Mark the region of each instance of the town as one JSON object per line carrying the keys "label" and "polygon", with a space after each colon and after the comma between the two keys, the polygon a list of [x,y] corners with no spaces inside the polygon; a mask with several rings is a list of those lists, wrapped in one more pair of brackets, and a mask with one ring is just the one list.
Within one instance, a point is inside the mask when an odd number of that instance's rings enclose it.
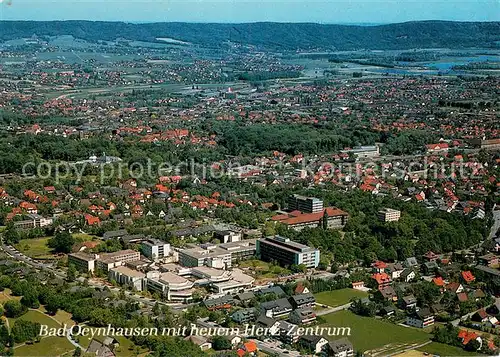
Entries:
{"label": "town", "polygon": [[[350,357],[354,356],[497,355],[500,351],[500,124],[498,94],[500,86],[498,49],[366,51],[274,50],[230,42],[219,49],[161,38],[152,43],[117,37],[117,41],[94,41],[42,33],[0,42],[0,290],[3,317],[0,327],[0,354],[26,356],[314,356]],[[73,333],[88,330],[112,331],[104,334]],[[126,335],[115,331],[157,331]]]}

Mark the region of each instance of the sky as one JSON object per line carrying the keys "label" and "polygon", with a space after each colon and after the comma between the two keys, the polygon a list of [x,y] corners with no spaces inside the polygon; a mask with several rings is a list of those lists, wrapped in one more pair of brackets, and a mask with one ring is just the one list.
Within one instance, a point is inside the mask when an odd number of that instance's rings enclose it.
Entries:
{"label": "sky", "polygon": [[208,0],[32,0],[0,0],[0,20],[84,20],[107,21],[148,22],[168,22],[172,21],[193,22],[220,22],[229,23],[266,21],[287,22],[350,23],[389,23],[419,20],[486,21],[500,21],[500,0],[352,0]]}

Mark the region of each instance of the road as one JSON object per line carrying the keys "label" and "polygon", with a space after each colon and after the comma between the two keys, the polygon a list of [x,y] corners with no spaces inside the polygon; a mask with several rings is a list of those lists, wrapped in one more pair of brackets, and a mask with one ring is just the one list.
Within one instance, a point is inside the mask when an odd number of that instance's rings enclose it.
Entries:
{"label": "road", "polygon": [[[0,246],[0,250],[2,250],[15,260],[22,262],[30,266],[39,271],[45,271],[53,274],[60,279],[66,279],[66,273],[55,269],[52,264],[42,263],[36,261],[28,257],[21,253],[12,246],[3,243],[3,237],[1,237],[2,241]],[[125,294],[133,300],[140,303],[153,307],[157,303],[161,305],[168,306],[175,310],[182,310],[194,304],[168,304],[164,302],[142,296],[125,290]],[[106,285],[97,283],[89,280],[89,286],[100,288],[108,287],[113,293],[119,293],[121,289],[116,287],[110,287]]]}
{"label": "road", "polygon": [[[471,317],[478,311],[482,309],[478,309],[468,314],[464,315],[459,318],[450,322],[454,326],[458,326],[460,322],[461,321],[466,319],[469,317]],[[499,303],[500,301],[500,297],[495,298],[495,300],[496,300],[494,304]]]}
{"label": "road", "polygon": [[[350,303],[336,307],[332,307],[328,306],[327,307],[325,310],[321,310],[316,312],[316,316],[320,316],[325,315],[343,310],[346,310],[350,308],[352,304],[353,303]],[[317,305],[322,307],[327,305],[317,303],[316,305]]]}
{"label": "road", "polygon": [[494,221],[490,232],[489,239],[493,239],[493,238],[498,230],[500,229],[500,210],[496,210],[496,205],[495,205],[492,212]]}
{"label": "road", "polygon": [[259,349],[260,350],[271,355],[276,355],[276,354],[281,357],[301,357],[300,352],[293,350],[288,350],[280,348],[281,342],[275,341],[267,341],[269,342],[264,341],[254,340],[256,344]]}

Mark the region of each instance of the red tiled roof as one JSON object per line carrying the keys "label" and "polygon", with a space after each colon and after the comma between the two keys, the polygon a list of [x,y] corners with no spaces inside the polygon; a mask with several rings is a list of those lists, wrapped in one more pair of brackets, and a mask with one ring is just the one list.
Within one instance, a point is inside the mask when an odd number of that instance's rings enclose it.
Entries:
{"label": "red tiled roof", "polygon": [[[295,215],[294,211],[293,213],[286,215],[281,215],[272,217],[272,220],[276,221],[280,221],[280,222],[288,225],[292,225],[313,222],[317,222],[323,217],[324,213],[322,210],[321,212],[311,213],[303,213]],[[329,217],[348,216],[348,213],[334,207],[329,207],[325,209]]]}
{"label": "red tiled roof", "polygon": [[467,345],[471,340],[475,340],[478,336],[475,332],[470,332],[466,330],[460,330],[458,336],[459,339],[463,339],[462,340],[463,345]]}
{"label": "red tiled roof", "polygon": [[433,281],[435,285],[440,286],[444,286],[444,281],[442,277],[435,277],[437,278],[433,278]]}
{"label": "red tiled roof", "polygon": [[471,272],[469,271],[464,271],[461,273],[464,280],[468,283],[469,283],[475,280],[475,278]]}

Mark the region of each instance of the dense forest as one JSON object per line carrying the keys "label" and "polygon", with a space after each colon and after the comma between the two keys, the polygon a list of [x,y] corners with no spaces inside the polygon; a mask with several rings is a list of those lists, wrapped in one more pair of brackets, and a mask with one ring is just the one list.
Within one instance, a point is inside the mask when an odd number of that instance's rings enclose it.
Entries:
{"label": "dense forest", "polygon": [[319,48],[343,50],[370,49],[399,49],[444,47],[451,48],[476,47],[498,47],[500,28],[500,22],[478,22],[421,21],[375,26],[330,25],[307,23],[259,23],[237,24],[179,23],[157,23],[137,24],[118,22],[64,21],[43,22],[22,21],[1,21],[0,40],[30,37],[34,34],[41,36],[71,35],[89,41],[124,39],[156,42],[157,38],[166,37],[206,46],[218,47],[229,41],[243,44],[276,49]]}

